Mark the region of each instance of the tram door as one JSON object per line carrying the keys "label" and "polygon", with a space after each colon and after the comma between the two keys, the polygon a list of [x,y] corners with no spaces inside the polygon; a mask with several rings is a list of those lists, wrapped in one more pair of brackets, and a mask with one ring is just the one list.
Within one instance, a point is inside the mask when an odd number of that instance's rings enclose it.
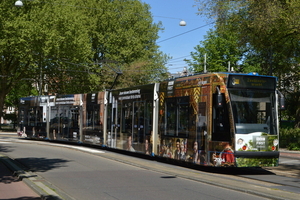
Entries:
{"label": "tram door", "polygon": [[107,114],[107,118],[105,119],[106,121],[107,126],[106,129],[107,139],[106,143],[110,148],[112,145],[112,140],[113,124],[113,116],[112,105],[110,102],[108,105],[107,103],[107,108],[106,110]]}
{"label": "tram door", "polygon": [[86,121],[84,125],[85,127],[84,134],[88,136],[89,137],[97,136],[98,137],[103,138],[102,129],[102,123],[100,117],[100,108],[99,104],[95,104],[97,105],[88,105],[87,108],[86,117]]}
{"label": "tram door", "polygon": [[212,117],[213,118],[212,122],[213,122],[212,136],[212,140],[215,141],[231,141],[230,128],[229,117],[228,110],[227,106],[225,102],[225,97],[223,93],[220,101],[220,105],[222,105],[223,106],[219,106],[217,94],[214,94],[213,97],[213,101],[214,101]]}
{"label": "tram door", "polygon": [[118,112],[118,102],[113,96],[112,100],[112,104],[110,116],[110,119],[107,119],[111,121],[110,126],[111,127],[110,130],[111,130],[108,134],[108,145],[113,148],[116,148],[117,146],[117,141],[118,129],[120,126],[119,119],[120,121],[120,112]]}
{"label": "tram door", "polygon": [[145,102],[143,101],[137,101],[133,103],[133,126],[132,130],[133,134],[133,142],[139,144],[140,144],[144,143],[145,137],[145,129],[144,125],[145,111]]}
{"label": "tram door", "polygon": [[69,107],[63,107],[63,111],[62,109],[61,112],[59,116],[60,118],[60,122],[58,134],[59,134],[60,138],[65,139],[63,138],[68,138],[69,136]]}
{"label": "tram door", "polygon": [[79,134],[79,108],[77,107],[73,107],[69,110],[71,110],[70,116],[69,129],[69,135],[70,133],[69,137],[73,139],[71,140],[79,140],[80,135]]}

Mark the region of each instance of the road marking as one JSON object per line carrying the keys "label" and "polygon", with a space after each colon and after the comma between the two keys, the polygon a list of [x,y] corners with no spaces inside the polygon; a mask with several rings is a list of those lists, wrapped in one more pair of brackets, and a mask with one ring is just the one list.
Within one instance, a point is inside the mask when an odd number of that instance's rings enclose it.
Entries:
{"label": "road marking", "polygon": [[53,146],[64,147],[74,149],[83,151],[93,153],[106,153],[103,151],[97,150],[88,148],[86,147],[81,147],[68,145],[56,144],[52,144],[54,143],[50,144],[49,143],[47,144]]}
{"label": "road marking", "polygon": [[[35,143],[42,144],[44,145],[45,144],[52,146],[64,147],[72,149],[74,149],[87,152],[94,153],[106,153],[103,151],[97,150],[85,147],[78,146],[66,145],[51,143],[47,143],[39,141],[35,141]],[[12,139],[0,139],[0,143],[7,143],[5,144],[14,142],[25,143],[31,143],[35,140],[28,140]]]}
{"label": "road marking", "polygon": [[0,132],[0,135],[19,135],[17,133],[9,132]]}

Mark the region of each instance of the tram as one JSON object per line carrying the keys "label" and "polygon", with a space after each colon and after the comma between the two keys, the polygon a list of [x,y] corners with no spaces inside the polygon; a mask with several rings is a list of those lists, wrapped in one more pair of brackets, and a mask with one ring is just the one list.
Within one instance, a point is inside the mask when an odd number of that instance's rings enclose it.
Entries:
{"label": "tram", "polygon": [[158,157],[192,163],[198,165],[220,167],[250,167],[277,166],[279,157],[279,132],[278,109],[284,107],[283,98],[280,92],[276,90],[277,78],[272,76],[265,76],[254,73],[244,74],[224,72],[218,73],[206,73],[190,76],[185,76],[156,83],[128,88],[109,90],[91,94],[58,95],[54,96],[25,97],[20,99],[19,114],[20,129],[27,137],[54,140],[61,140],[98,145],[108,148],[113,148]]}

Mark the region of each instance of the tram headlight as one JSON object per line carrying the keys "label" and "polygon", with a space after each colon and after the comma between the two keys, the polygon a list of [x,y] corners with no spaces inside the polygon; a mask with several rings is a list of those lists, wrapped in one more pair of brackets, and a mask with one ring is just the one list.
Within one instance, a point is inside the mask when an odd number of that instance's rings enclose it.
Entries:
{"label": "tram headlight", "polygon": [[276,147],[277,146],[279,142],[278,139],[274,139],[276,140],[273,140],[273,145]]}

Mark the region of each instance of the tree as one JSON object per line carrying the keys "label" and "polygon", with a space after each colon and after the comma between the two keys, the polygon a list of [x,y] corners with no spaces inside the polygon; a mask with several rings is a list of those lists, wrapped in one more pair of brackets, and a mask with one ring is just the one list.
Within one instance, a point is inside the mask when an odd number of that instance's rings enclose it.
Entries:
{"label": "tree", "polygon": [[[104,1],[100,8],[92,12],[88,12],[87,15],[94,19],[91,30],[92,45],[94,52],[93,59],[96,63],[100,63],[99,68],[94,70],[103,76],[101,85],[106,88],[110,86],[114,80],[115,68],[119,68],[124,72],[121,78],[119,79],[120,85],[126,85],[133,80],[132,77],[132,73],[126,73],[127,69],[132,72],[131,67],[137,63],[139,63],[139,71],[144,74],[148,74],[147,79],[145,76],[144,81],[136,79],[138,85],[142,82],[152,82],[156,80],[156,77],[166,77],[166,73],[167,69],[163,66],[167,59],[167,58],[162,52],[158,51],[158,47],[156,43],[161,24],[154,24],[151,15],[149,5],[140,2],[135,0],[129,1],[120,0],[118,1]],[[105,10],[101,9],[105,6]]]}
{"label": "tree", "polygon": [[[9,120],[13,122],[14,128],[16,127],[17,121],[18,116],[17,107],[19,103],[19,99],[22,97],[27,96],[34,94],[38,95],[37,94],[32,85],[28,82],[23,81],[22,84],[17,84],[8,94],[5,99],[4,106],[4,108],[8,109],[9,107],[13,107],[15,111],[15,112],[9,114],[3,113],[2,114],[4,120]],[[1,130],[1,126],[0,124],[0,128]]]}
{"label": "tree", "polygon": [[[259,1],[255,0],[238,0],[234,1],[230,0],[195,0],[199,8],[199,14],[204,14],[211,18],[216,19],[216,28],[218,33],[233,33],[237,35],[239,46],[249,50],[244,55],[244,60],[249,64],[258,66],[263,74],[275,75],[280,78],[279,85],[283,92],[287,96],[293,96],[293,99],[300,99],[299,92],[299,74],[296,72],[299,71],[299,66],[300,30],[299,32],[300,23],[299,19],[300,15],[300,1],[296,0],[263,0]],[[291,104],[292,110],[296,111],[294,117],[296,120],[296,126],[300,127],[300,107],[295,104]],[[292,84],[297,91],[287,89]]]}
{"label": "tree", "polygon": [[[26,2],[26,6],[21,8],[13,7],[12,2],[6,1],[1,1],[0,6],[0,12],[2,13],[0,17],[1,24],[0,29],[0,71],[1,76],[0,91],[0,108],[2,110],[6,96],[12,90],[20,87],[24,82],[37,83],[42,83],[45,74],[49,74],[48,77],[56,77],[56,74],[60,73],[60,68],[56,66],[60,61],[65,58],[74,62],[78,61],[85,62],[89,62],[91,51],[87,31],[81,22],[87,18],[79,12],[71,12],[70,7],[57,6],[55,2],[48,4],[44,4],[37,1]],[[42,91],[42,84],[39,84],[40,91]]]}
{"label": "tree", "polygon": [[[265,61],[262,68],[268,69],[267,73],[277,75],[277,72],[280,72],[283,67],[290,69],[291,65],[289,65],[290,58],[295,58],[295,55],[298,55],[299,44],[298,43],[300,35],[299,29],[300,25],[299,19],[300,15],[299,6],[300,6],[300,2],[296,0],[287,1],[279,0],[261,0],[263,1],[249,0],[246,1],[242,0],[233,1],[229,0],[211,0],[195,1],[199,3],[199,13],[207,15],[210,17],[217,17],[216,26],[219,32],[227,32],[237,34],[240,46],[251,46],[257,55],[263,56]],[[282,60],[283,58],[288,65],[286,66],[282,66],[282,62],[279,67],[276,61]]]}
{"label": "tree", "polygon": [[193,49],[197,50],[195,52],[191,52],[192,60],[188,60],[187,63],[192,67],[194,72],[203,72],[205,59],[206,58],[207,71],[213,72],[222,71],[227,71],[229,66],[234,67],[234,69],[238,71],[242,70],[242,66],[236,62],[241,61],[243,54],[243,50],[238,47],[238,41],[236,35],[233,34],[219,33],[215,30],[210,30],[204,38],[204,41],[200,41],[200,45],[198,45]]}
{"label": "tree", "polygon": [[[48,92],[64,94],[69,93],[82,93],[102,90],[110,86],[113,82],[115,73],[112,69],[117,67],[125,71],[132,63],[141,62],[140,70],[148,70],[149,75],[144,78],[152,78],[148,81],[154,81],[156,77],[163,76],[166,69],[163,64],[167,58],[158,49],[156,41],[161,24],[154,24],[148,5],[136,0],[89,0],[85,1],[75,0],[69,0],[67,4],[59,0],[54,0],[50,2],[26,1],[23,7],[15,7],[11,1],[0,1],[0,77],[0,109],[3,108],[5,98],[14,89],[21,88],[23,84],[37,85],[38,95],[45,94],[43,87],[48,86]],[[120,80],[126,82],[126,76]]]}

